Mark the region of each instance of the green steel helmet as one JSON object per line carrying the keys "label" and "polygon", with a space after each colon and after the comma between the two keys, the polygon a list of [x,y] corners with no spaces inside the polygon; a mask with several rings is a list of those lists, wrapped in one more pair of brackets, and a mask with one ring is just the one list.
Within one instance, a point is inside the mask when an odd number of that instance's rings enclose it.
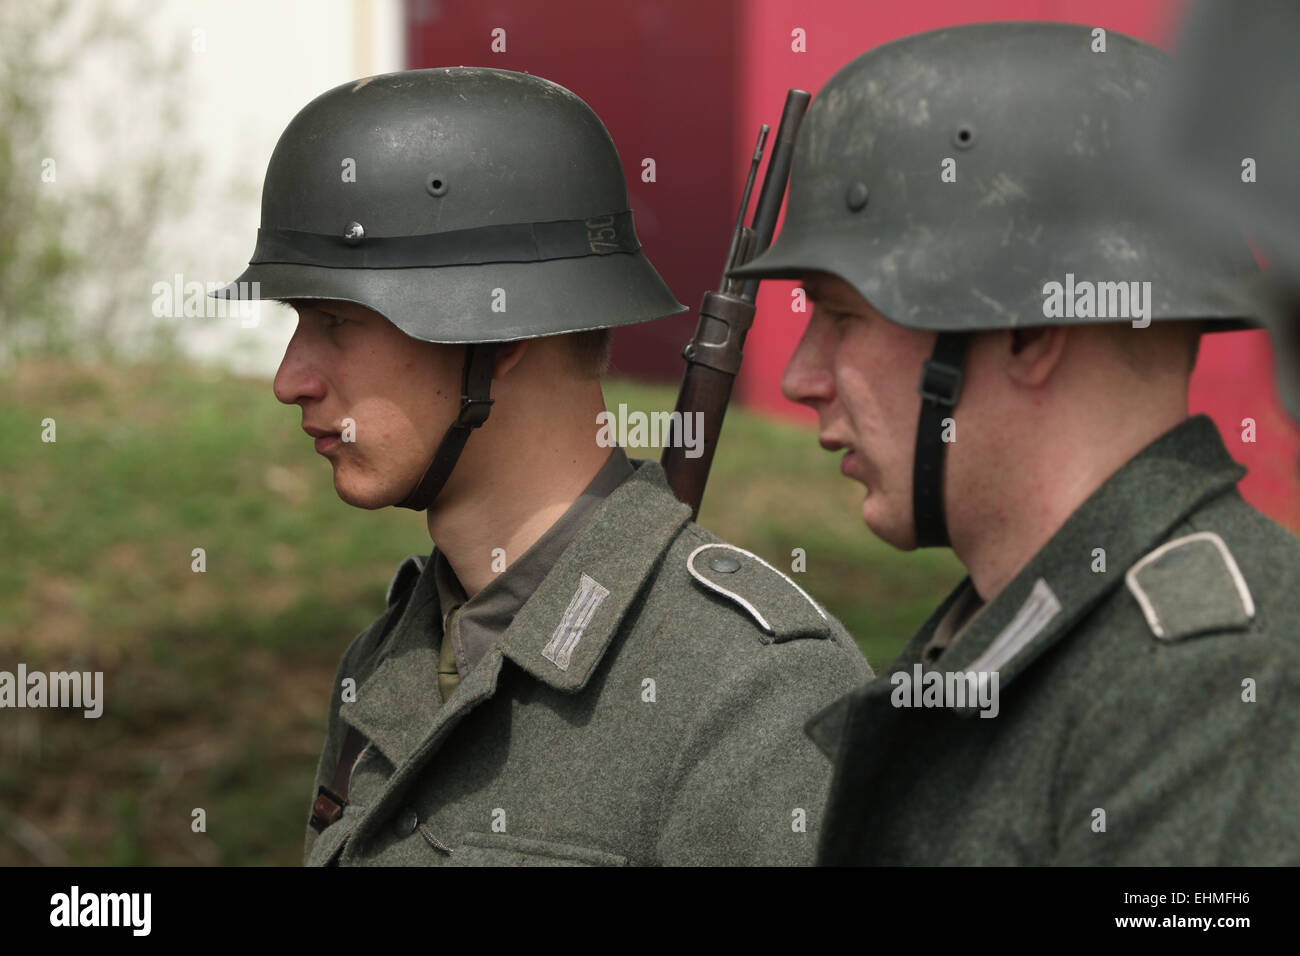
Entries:
{"label": "green steel helmet", "polygon": [[1165,89],[1152,118],[1134,144],[1133,164],[1136,175],[1190,230],[1222,244],[1235,240],[1236,226],[1249,232],[1270,262],[1269,275],[1254,288],[1261,304],[1260,315],[1272,333],[1280,390],[1289,413],[1300,422],[1300,166],[1300,124],[1293,120],[1300,98],[1300,4],[1293,0],[1256,0],[1248,5],[1200,2],[1192,7],[1178,45],[1174,81]]}
{"label": "green steel helmet", "polygon": [[684,311],[641,251],[633,224],[622,167],[612,140],[598,116],[574,93],[546,79],[504,70],[458,67],[389,73],[341,85],[317,97],[295,116],[277,142],[265,178],[257,243],[248,268],[232,284],[212,294],[224,298],[312,298],[347,301],[373,309],[414,339],[442,343],[498,342],[639,323]]}
{"label": "green steel helmet", "polygon": [[1126,118],[1141,110],[1170,63],[1167,54],[1125,35],[1065,23],[1001,22],[958,26],[899,39],[862,54],[837,72],[814,99],[797,136],[784,228],[769,250],[731,276],[793,278],[810,269],[829,272],[849,283],[882,314],[901,325],[923,330],[961,331],[1097,321],[1098,314],[1049,316],[1046,304],[1048,283],[1146,283],[1151,319],[1247,319],[1252,314],[1235,292],[1237,280],[1258,270],[1244,241],[1230,255],[1200,247],[1151,208],[1115,159]]}
{"label": "green steel helmet", "polygon": [[1249,4],[1199,3],[1192,7],[1178,49],[1173,81],[1161,91],[1156,110],[1135,148],[1133,159],[1147,175],[1146,185],[1185,214],[1189,225],[1222,238],[1233,233],[1223,223],[1243,226],[1259,239],[1276,266],[1294,277],[1300,277],[1300,166],[1294,159],[1300,151],[1300,123],[1293,122],[1300,98],[1300,5],[1293,0],[1256,0]]}

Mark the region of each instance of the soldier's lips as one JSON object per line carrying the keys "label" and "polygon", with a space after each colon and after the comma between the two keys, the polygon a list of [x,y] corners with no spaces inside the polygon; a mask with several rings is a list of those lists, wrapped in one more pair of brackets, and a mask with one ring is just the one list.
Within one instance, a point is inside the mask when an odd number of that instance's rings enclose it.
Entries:
{"label": "soldier's lips", "polygon": [[850,449],[841,460],[841,471],[843,475],[863,485],[867,496],[871,493],[870,485],[864,476],[862,468],[863,463],[857,454]]}
{"label": "soldier's lips", "polygon": [[847,449],[841,460],[840,469],[843,475],[863,485],[869,495],[870,487],[864,473],[865,462],[853,447],[832,441],[822,440],[821,444],[831,450]]}
{"label": "soldier's lips", "polygon": [[335,448],[341,443],[341,432],[330,432],[316,427],[303,425],[303,429],[307,434],[315,439],[314,446],[316,451],[322,454]]}

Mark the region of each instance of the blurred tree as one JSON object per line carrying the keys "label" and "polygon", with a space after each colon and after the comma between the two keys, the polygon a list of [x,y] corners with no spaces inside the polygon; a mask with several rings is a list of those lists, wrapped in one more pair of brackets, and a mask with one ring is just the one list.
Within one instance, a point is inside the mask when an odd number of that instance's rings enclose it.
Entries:
{"label": "blurred tree", "polygon": [[[187,187],[199,165],[196,153],[175,149],[183,106],[188,48],[180,43],[159,52],[145,27],[149,21],[149,5],[100,2],[74,5],[68,0],[0,4],[0,366],[33,354],[112,359],[127,351],[171,351],[172,327],[149,320],[151,276],[143,273],[157,240],[160,217],[175,217],[189,199]],[[72,162],[71,147],[59,130],[73,113],[92,117],[95,129],[77,136],[78,144],[94,143],[95,161]],[[110,85],[95,80],[110,72],[119,79]],[[94,177],[74,175],[92,167],[100,171]]]}

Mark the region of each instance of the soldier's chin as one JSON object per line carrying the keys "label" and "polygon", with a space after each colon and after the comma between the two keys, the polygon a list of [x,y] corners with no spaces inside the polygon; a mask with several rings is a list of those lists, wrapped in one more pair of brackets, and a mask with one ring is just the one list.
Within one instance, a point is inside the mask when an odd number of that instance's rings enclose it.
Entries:
{"label": "soldier's chin", "polygon": [[368,510],[375,510],[397,504],[405,496],[391,489],[372,481],[367,481],[352,473],[345,467],[340,467],[336,462],[334,476],[334,486],[339,499],[352,506]]}
{"label": "soldier's chin", "polygon": [[876,537],[893,547],[905,551],[915,550],[916,546],[915,530],[910,520],[910,514],[901,516],[890,513],[887,500],[878,493],[874,494],[868,489],[860,510],[863,522]]}
{"label": "soldier's chin", "polygon": [[863,483],[863,499],[860,508],[861,515],[864,522],[870,526],[876,510],[876,502],[873,498],[871,488]]}

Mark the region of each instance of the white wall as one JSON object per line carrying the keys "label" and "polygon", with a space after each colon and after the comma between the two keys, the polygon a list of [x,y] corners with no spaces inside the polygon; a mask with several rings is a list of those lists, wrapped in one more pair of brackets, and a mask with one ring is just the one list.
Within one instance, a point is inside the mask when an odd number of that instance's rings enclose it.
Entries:
{"label": "white wall", "polygon": [[[186,281],[229,282],[243,270],[252,252],[259,219],[262,179],[275,142],[294,114],[318,94],[353,78],[404,69],[401,0],[157,0],[144,4],[113,0],[111,10],[132,17],[157,55],[178,53],[181,67],[166,74],[166,85],[180,94],[179,132],[164,136],[158,103],[164,89],[144,89],[132,76],[130,56],[107,40],[90,42],[77,56],[81,73],[64,88],[53,125],[60,182],[86,182],[155,155],[196,153],[202,163],[192,184],[188,209],[173,203],[158,216],[163,241],[142,265],[140,277],[108,291],[120,297],[130,327],[151,322],[152,284],[182,274]],[[268,302],[261,307],[259,326],[245,329],[238,317],[165,319],[181,325],[180,340],[186,353],[252,374],[272,374],[293,329],[292,311]],[[73,10],[83,24],[95,6],[85,3]]]}

